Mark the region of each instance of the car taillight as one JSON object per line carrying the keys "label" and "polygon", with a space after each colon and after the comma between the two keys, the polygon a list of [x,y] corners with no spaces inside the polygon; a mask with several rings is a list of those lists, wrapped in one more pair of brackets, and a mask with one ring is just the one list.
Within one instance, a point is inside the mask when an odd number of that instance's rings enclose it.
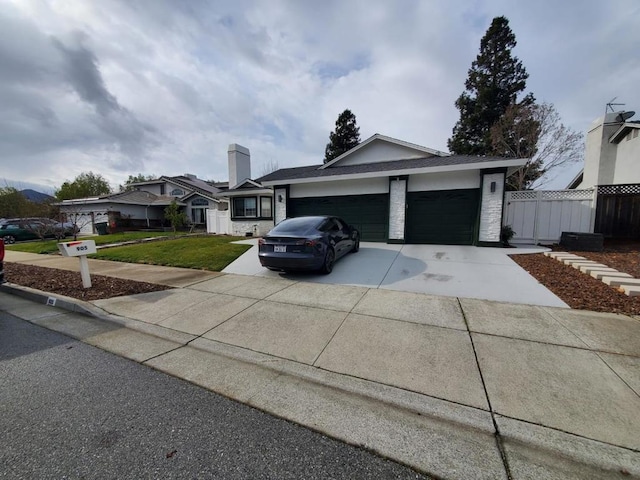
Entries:
{"label": "car taillight", "polygon": [[258,245],[261,246],[265,244],[266,243],[264,239],[263,238],[259,238],[258,241]]}
{"label": "car taillight", "polygon": [[318,242],[315,240],[306,240],[305,242],[305,246],[312,247],[314,247]]}
{"label": "car taillight", "polygon": [[4,259],[5,254],[4,239],[2,238],[0,238],[0,261],[3,261]]}

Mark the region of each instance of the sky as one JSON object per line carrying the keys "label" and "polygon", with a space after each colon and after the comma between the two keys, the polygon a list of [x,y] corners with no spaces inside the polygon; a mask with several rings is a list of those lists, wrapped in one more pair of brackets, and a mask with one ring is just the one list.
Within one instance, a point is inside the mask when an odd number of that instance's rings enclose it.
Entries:
{"label": "sky", "polygon": [[[444,152],[459,114],[453,103],[463,90],[468,71],[479,50],[480,41],[495,16],[507,16],[518,43],[513,51],[528,71],[527,89],[540,101],[554,104],[565,125],[583,134],[614,97],[624,110],[640,110],[640,0],[535,0],[261,0],[0,0],[0,184],[51,192],[84,171],[99,173],[116,189],[131,175],[181,175],[188,172],[206,180],[227,181],[227,146],[235,142],[250,149],[254,179],[276,166],[283,168],[323,163],[324,150],[339,114],[348,107],[356,116],[362,141],[376,132]],[[554,175],[548,187],[562,189],[582,166],[577,163]]]}

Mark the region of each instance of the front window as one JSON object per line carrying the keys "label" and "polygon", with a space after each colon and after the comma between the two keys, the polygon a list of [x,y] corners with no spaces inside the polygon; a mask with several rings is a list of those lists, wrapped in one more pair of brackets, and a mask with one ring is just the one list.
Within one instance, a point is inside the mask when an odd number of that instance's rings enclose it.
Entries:
{"label": "front window", "polygon": [[234,217],[257,218],[257,201],[256,197],[241,197],[237,198],[234,198]]}
{"label": "front window", "polygon": [[261,211],[260,216],[263,218],[272,218],[272,198],[270,197],[260,197],[261,207]]}
{"label": "front window", "polygon": [[173,189],[170,194],[172,196],[182,196],[184,195],[184,191],[181,189],[175,188],[177,189]]}

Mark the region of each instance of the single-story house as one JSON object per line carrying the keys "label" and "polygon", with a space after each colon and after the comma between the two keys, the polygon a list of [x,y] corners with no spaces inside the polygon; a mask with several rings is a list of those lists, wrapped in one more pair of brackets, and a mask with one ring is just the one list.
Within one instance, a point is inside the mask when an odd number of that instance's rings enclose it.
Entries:
{"label": "single-story house", "polygon": [[499,246],[506,177],[525,164],[527,159],[453,155],[378,134],[375,134],[352,149],[328,163],[303,167],[280,169],[256,180],[259,184],[274,189],[274,219],[276,223],[288,217],[315,214],[329,214],[341,217],[360,230],[362,240],[395,243],[430,243]]}
{"label": "single-story house", "polygon": [[210,233],[228,233],[241,236],[265,234],[273,225],[272,201],[273,191],[251,180],[251,162],[249,149],[232,143],[228,150],[229,182],[207,182],[191,174],[176,176],[163,176],[157,179],[131,184],[133,190],[96,197],[67,200],[59,203],[61,212],[85,234],[97,233],[99,223],[106,223],[112,228],[156,228],[168,225],[164,217],[164,209],[175,200],[193,224],[206,228]]}

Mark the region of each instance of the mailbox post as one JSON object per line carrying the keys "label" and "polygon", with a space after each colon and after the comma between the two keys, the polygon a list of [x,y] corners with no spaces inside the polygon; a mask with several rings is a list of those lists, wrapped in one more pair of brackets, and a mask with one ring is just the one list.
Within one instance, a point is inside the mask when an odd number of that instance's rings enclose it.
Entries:
{"label": "mailbox post", "polygon": [[61,254],[66,257],[78,257],[80,264],[80,271],[84,288],[89,288],[92,286],[87,259],[87,255],[96,253],[96,248],[95,241],[91,240],[84,241],[78,241],[58,243],[58,247]]}

